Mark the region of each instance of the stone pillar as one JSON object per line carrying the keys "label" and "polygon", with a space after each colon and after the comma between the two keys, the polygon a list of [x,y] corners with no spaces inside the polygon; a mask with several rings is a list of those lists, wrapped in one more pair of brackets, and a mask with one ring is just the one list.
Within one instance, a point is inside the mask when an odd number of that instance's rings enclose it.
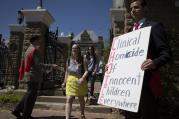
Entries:
{"label": "stone pillar", "polygon": [[9,78],[11,79],[7,79],[7,84],[9,80],[13,80],[15,88],[18,88],[19,84],[18,86],[19,82],[18,84],[18,71],[20,63],[22,51],[22,47],[24,36],[24,32],[25,26],[17,24],[11,24],[13,25],[9,25],[10,33],[10,40],[8,45],[9,47],[9,53],[10,57],[12,60],[12,65],[11,65],[9,70],[8,71],[11,75],[12,73],[16,75],[13,76]]}
{"label": "stone pillar", "polygon": [[[125,13],[124,0],[119,1],[117,0],[113,0],[113,6],[110,10],[111,18],[111,31],[112,31],[110,35],[114,37],[118,36],[124,33],[124,29]],[[112,42],[113,38],[110,38],[110,45]]]}
{"label": "stone pillar", "polygon": [[31,37],[36,35],[40,36],[41,47],[40,50],[42,56],[42,60],[44,60],[43,57],[44,59],[45,47],[45,43],[47,39],[48,35],[49,27],[54,21],[54,19],[49,12],[45,9],[33,9],[29,10],[21,10],[24,16],[26,24],[24,39],[23,50],[23,54],[28,47],[30,43],[29,41]]}
{"label": "stone pillar", "polygon": [[125,16],[124,12],[125,14],[125,9],[121,8],[122,9],[115,9],[113,8],[109,11],[111,11],[111,18],[112,26],[111,26],[113,30],[113,34],[114,38],[116,36],[118,36],[124,33],[124,14]]}
{"label": "stone pillar", "polygon": [[130,14],[130,6],[131,0],[125,0],[124,3],[126,9],[125,12],[125,20],[124,25],[125,23],[124,28],[124,33],[126,33],[132,30],[133,24],[134,23],[133,19]]}
{"label": "stone pillar", "polygon": [[133,20],[128,10],[125,11],[125,16],[124,29],[124,33],[127,33],[132,30],[134,20],[133,22]]}
{"label": "stone pillar", "polygon": [[[25,20],[26,27],[24,33],[24,37],[23,48],[22,52],[24,55],[24,53],[30,44],[30,42],[29,41],[32,36],[34,36],[38,35],[40,38],[40,51],[42,58],[42,62],[44,61],[45,51],[46,41],[48,37],[49,27],[54,21],[54,19],[49,12],[45,9],[24,9],[26,10],[21,10],[22,14],[23,13]],[[25,85],[22,85],[22,89],[24,86]],[[23,84],[23,83],[24,82],[20,83]]]}

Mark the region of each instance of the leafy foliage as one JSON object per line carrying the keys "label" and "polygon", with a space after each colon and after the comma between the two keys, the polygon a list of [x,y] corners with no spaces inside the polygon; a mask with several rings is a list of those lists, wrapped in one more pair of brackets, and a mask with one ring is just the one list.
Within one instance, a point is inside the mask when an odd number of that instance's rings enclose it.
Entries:
{"label": "leafy foliage", "polygon": [[16,103],[20,101],[21,97],[22,96],[16,95],[12,92],[14,91],[7,91],[7,92],[1,95],[0,96],[0,102],[1,104],[10,103]]}
{"label": "leafy foliage", "polygon": [[175,31],[177,30],[173,29],[167,32],[169,41],[170,39],[170,44],[172,55],[172,60],[164,67],[161,70],[162,83],[163,89],[163,95],[160,99],[160,111],[162,118],[163,119],[167,119],[171,118],[174,119],[179,118],[179,114],[175,112],[179,109],[179,80],[177,74],[178,73],[177,68],[176,62],[179,57],[177,56],[178,52],[179,51],[177,45],[178,47],[179,41],[179,34]]}

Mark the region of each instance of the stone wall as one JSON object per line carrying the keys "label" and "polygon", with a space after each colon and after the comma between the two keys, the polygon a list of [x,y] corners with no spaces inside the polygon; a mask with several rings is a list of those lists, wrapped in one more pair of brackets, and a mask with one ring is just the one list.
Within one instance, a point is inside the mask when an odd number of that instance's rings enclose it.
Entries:
{"label": "stone wall", "polygon": [[6,73],[9,74],[9,77],[6,78],[6,85],[11,85],[11,83],[15,83],[15,88],[18,88],[18,71],[20,63],[22,51],[22,45],[24,37],[24,36],[23,32],[19,32],[11,31],[10,34],[10,42],[8,43],[9,51],[9,59],[7,59],[12,61],[8,61],[12,63],[10,64],[12,65],[8,66]]}
{"label": "stone wall", "polygon": [[45,51],[45,43],[47,39],[48,35],[48,27],[44,24],[40,22],[29,22],[31,23],[27,23],[27,25],[25,29],[24,38],[23,49],[23,53],[24,53],[30,44],[30,43],[29,41],[31,37],[36,35],[40,36],[40,42],[41,46],[40,47],[40,51],[42,55],[42,62],[44,59],[43,60],[45,53],[44,55]]}

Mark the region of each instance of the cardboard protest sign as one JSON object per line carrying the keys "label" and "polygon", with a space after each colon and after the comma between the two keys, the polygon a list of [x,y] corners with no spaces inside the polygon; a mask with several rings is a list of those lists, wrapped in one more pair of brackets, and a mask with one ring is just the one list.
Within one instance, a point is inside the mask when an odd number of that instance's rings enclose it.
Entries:
{"label": "cardboard protest sign", "polygon": [[148,47],[151,28],[152,27],[147,27],[140,29],[114,38],[113,41],[108,61],[108,71],[105,72],[104,78],[98,101],[99,104],[105,105],[130,111],[135,112],[139,111],[138,110],[140,99],[141,90],[143,82],[144,73],[145,72],[141,70],[141,65],[146,58],[147,56]]}

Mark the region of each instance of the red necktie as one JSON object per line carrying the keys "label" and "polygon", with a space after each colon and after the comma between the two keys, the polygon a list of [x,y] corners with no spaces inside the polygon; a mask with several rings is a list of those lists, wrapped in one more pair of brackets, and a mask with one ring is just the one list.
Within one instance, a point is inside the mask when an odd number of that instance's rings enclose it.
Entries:
{"label": "red necktie", "polygon": [[139,25],[141,25],[137,22],[135,23],[134,24],[134,30],[135,30],[139,29]]}

